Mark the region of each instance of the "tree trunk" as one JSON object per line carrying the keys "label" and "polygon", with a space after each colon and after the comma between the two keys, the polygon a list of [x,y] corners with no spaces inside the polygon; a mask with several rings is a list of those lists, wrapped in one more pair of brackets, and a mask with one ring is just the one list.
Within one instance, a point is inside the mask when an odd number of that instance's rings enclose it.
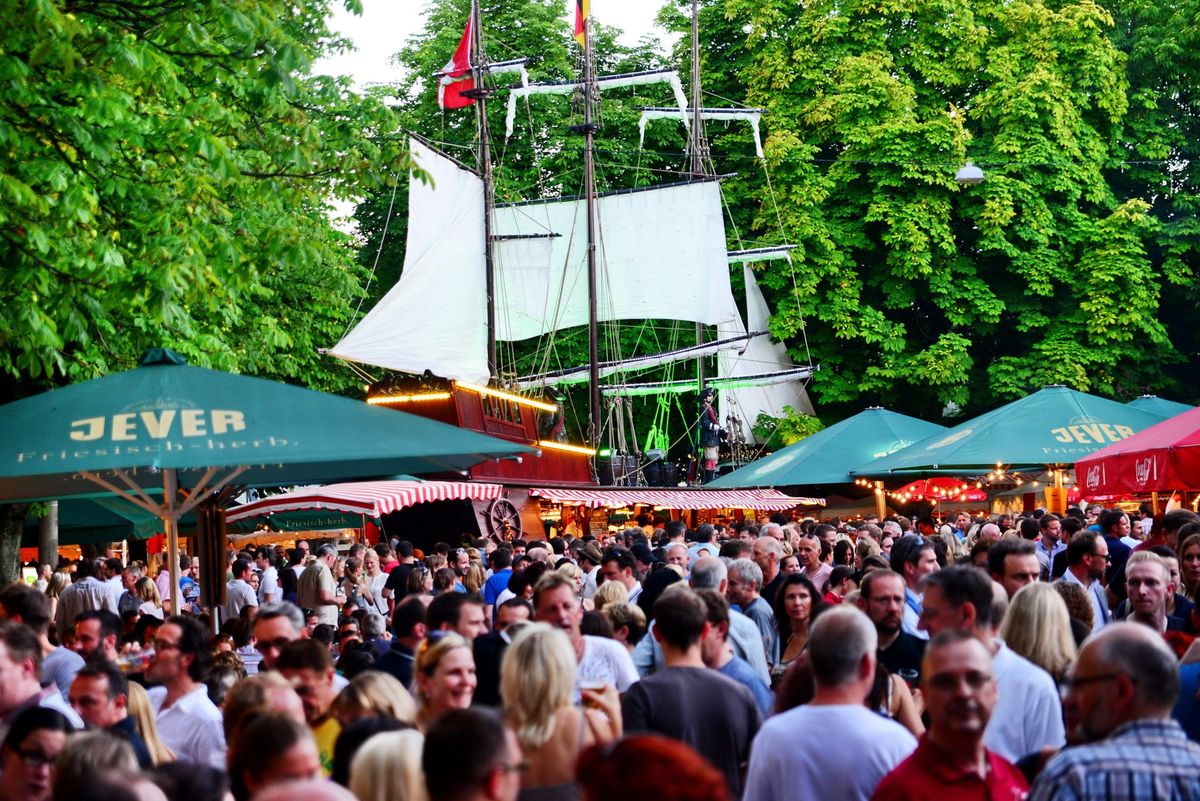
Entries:
{"label": "tree trunk", "polygon": [[20,558],[21,540],[26,519],[30,508],[30,504],[7,504],[0,507],[0,566],[0,583],[7,584],[20,578],[22,563]]}

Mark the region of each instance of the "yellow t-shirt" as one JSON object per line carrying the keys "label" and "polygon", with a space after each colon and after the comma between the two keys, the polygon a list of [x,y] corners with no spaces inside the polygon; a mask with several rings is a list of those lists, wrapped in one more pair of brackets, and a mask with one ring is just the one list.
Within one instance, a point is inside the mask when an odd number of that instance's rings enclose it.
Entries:
{"label": "yellow t-shirt", "polygon": [[330,715],[325,721],[313,729],[313,734],[317,745],[322,774],[328,779],[332,771],[335,743],[340,732],[340,725],[336,718]]}

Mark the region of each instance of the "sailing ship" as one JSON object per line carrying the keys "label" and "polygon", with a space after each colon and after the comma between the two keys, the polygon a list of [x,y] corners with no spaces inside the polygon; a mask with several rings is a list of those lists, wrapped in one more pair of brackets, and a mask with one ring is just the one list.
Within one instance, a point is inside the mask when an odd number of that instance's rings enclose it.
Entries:
{"label": "sailing ship", "polygon": [[[750,264],[788,256],[788,246],[728,250],[719,176],[707,168],[706,120],[739,120],[752,126],[757,156],[762,159],[758,109],[704,108],[699,83],[698,9],[693,5],[691,102],[684,95],[677,69],[595,77],[587,17],[577,23],[577,37],[584,46],[582,77],[566,82],[530,83],[520,60],[490,65],[482,44],[477,0],[457,52],[439,84],[475,102],[478,133],[477,165],[465,165],[414,135],[411,156],[430,179],[409,181],[407,249],[399,282],[327,353],[349,363],[386,368],[390,375],[371,384],[368,402],[387,405],[509,439],[537,444],[543,452],[539,459],[483,464],[469,471],[473,478],[528,486],[638,484],[677,485],[683,478],[667,457],[669,442],[659,430],[640,442],[633,425],[632,398],[718,389],[720,415],[744,453],[755,440],[751,429],[761,413],[782,418],[786,408],[812,413],[804,387],[815,368],[793,363],[785,347],[767,334],[768,308]],[[584,138],[584,170],[580,195],[495,203],[486,105],[499,72],[519,72],[521,83],[508,89],[507,136],[512,136],[517,103],[537,93],[572,94],[583,98],[583,121],[571,130]],[[673,119],[687,127],[690,169],[679,182],[597,193],[594,172],[595,103],[603,90],[653,84],[668,86],[677,105],[642,108],[640,131],[654,120]],[[634,320],[673,321],[695,324],[697,342],[658,354],[600,359],[599,325]],[[582,366],[519,375],[505,371],[498,354],[513,342],[551,341],[558,331],[587,325],[590,359]],[[571,445],[564,434],[561,386],[587,383],[589,402],[584,444]],[[647,370],[688,361],[697,362],[699,376],[683,380],[645,380]],[[745,288],[746,315],[739,310],[732,288],[730,267],[739,265]],[[716,374],[704,375],[705,359],[715,356]]]}

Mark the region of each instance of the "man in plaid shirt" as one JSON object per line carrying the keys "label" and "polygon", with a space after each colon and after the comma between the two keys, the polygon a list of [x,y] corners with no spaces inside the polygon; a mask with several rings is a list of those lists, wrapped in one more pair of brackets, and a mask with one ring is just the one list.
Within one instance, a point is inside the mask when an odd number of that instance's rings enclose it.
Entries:
{"label": "man in plaid shirt", "polygon": [[1033,785],[1029,801],[1115,799],[1130,801],[1157,799],[1200,800],[1200,746],[1188,740],[1178,723],[1169,717],[1181,688],[1177,660],[1160,635],[1146,626],[1134,623],[1115,623],[1086,640],[1067,683],[1065,706],[1068,725],[1073,727],[1072,740],[1083,744],[1069,747],[1050,760]]}

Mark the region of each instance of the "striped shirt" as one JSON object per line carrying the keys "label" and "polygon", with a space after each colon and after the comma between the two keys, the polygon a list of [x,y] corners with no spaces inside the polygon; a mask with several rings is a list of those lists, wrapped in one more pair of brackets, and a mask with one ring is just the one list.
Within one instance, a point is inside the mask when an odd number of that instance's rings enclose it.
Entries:
{"label": "striped shirt", "polygon": [[1178,723],[1170,719],[1147,718],[1128,723],[1118,728],[1104,741],[1068,748],[1050,760],[1033,785],[1028,801],[1059,801],[1063,799],[1086,801],[1200,801],[1200,745],[1188,740]]}

